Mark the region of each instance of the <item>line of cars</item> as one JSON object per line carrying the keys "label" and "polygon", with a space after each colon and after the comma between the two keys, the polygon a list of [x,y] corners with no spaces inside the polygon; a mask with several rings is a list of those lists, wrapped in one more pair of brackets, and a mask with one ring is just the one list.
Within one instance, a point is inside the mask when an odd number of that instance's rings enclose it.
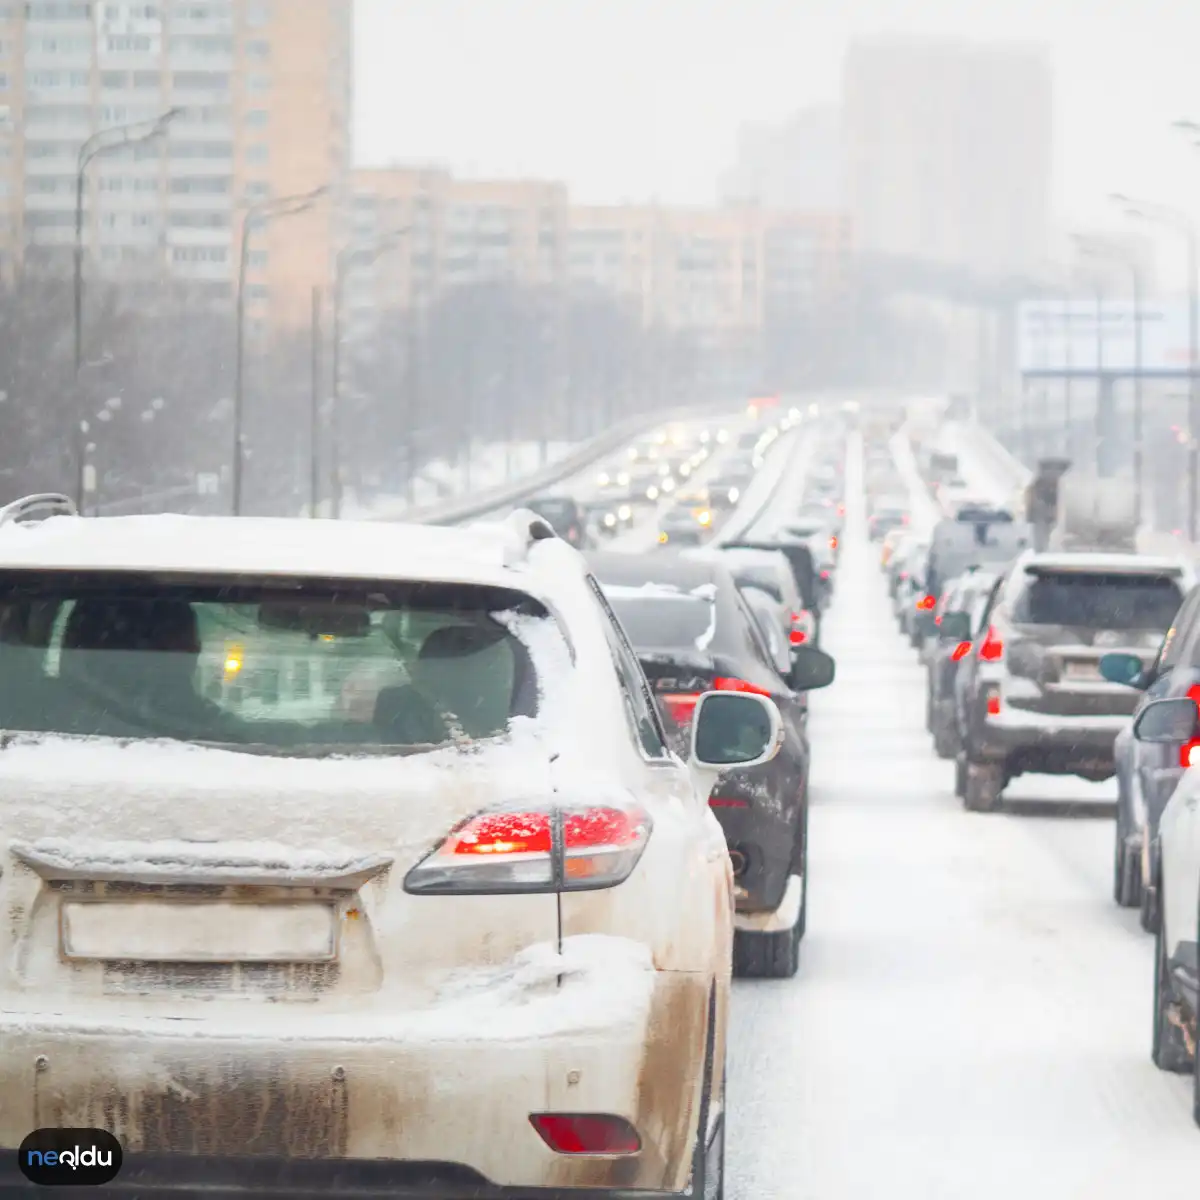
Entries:
{"label": "line of cars", "polygon": [[[955,791],[969,811],[995,810],[1008,781],[1024,773],[1072,775],[1096,782],[1116,778],[1118,797],[1114,827],[1113,894],[1118,905],[1139,908],[1142,926],[1157,937],[1153,986],[1152,1059],[1161,1069],[1195,1076],[1194,1116],[1200,1125],[1200,1057],[1196,1052],[1200,988],[1200,597],[1196,566],[1182,558],[1138,554],[1133,520],[1102,526],[1100,499],[1079,500],[1088,489],[1116,496],[1120,488],[1061,474],[1057,524],[1047,539],[1039,534],[1009,513],[985,510],[962,497],[927,540],[908,532],[884,534],[886,569],[902,627],[921,653],[927,672],[927,722],[938,756],[955,760]],[[1087,520],[1071,515],[1086,506]]]}
{"label": "line of cars", "polygon": [[[299,1195],[498,1196],[723,1194],[726,1038],[732,973],[789,975],[805,926],[807,692],[833,681],[834,661],[782,623],[761,557],[738,562],[742,585],[724,565],[657,552],[628,562],[651,565],[649,585],[602,553],[591,563],[528,509],[469,529],[226,518],[79,518],[64,497],[33,497],[0,511],[0,900],[9,918],[0,934],[0,1146],[14,1151],[35,1127],[101,1127],[119,1138],[127,1157],[113,1194]],[[801,587],[784,556],[772,560],[780,596]],[[0,1161],[0,1189],[21,1186],[13,1152]],[[785,661],[765,632],[769,613],[789,645]]]}

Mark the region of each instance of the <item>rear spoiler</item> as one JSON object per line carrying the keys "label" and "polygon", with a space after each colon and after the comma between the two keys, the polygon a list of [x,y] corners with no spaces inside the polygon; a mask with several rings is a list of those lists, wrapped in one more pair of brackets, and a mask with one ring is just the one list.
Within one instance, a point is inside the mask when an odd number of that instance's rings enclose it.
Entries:
{"label": "rear spoiler", "polygon": [[187,850],[184,844],[115,844],[107,848],[102,844],[90,843],[85,850],[58,841],[29,844],[14,843],[10,848],[13,857],[47,881],[77,881],[123,883],[148,886],[177,885],[217,885],[316,887],[339,889],[356,889],[392,865],[392,857],[379,854],[348,858],[305,856],[289,861],[289,852],[281,846],[279,855],[256,853],[247,848],[240,852],[231,844],[223,853],[219,846],[199,843]]}

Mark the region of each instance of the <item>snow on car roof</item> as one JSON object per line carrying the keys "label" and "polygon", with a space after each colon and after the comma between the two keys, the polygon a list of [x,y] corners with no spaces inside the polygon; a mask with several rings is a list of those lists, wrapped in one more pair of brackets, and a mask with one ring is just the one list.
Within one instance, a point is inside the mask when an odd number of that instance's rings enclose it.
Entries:
{"label": "snow on car roof", "polygon": [[162,515],[97,518],[55,517],[36,524],[7,526],[0,534],[0,569],[91,570],[138,571],[161,573],[385,579],[424,579],[512,586],[512,539],[503,526],[468,529],[386,523],[275,518],[198,517],[166,514]]}
{"label": "snow on car roof", "polygon": [[1041,570],[1122,573],[1171,573],[1181,575],[1187,573],[1188,568],[1182,560],[1176,558],[1123,553],[1081,552],[1043,552],[1029,555],[1022,564],[1027,572]]}

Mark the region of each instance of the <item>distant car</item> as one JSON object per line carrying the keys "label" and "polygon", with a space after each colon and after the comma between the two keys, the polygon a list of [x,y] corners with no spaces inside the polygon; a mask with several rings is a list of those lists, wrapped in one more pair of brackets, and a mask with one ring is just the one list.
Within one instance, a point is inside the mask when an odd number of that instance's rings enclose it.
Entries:
{"label": "distant car", "polygon": [[535,498],[526,502],[525,507],[547,521],[559,536],[577,549],[583,549],[589,546],[587,510],[572,497],[552,495]]}
{"label": "distant car", "polygon": [[[1200,1127],[1200,1054],[1196,1051],[1200,1030],[1200,920],[1197,915],[1200,880],[1200,766],[1188,766],[1166,805],[1158,824],[1152,886],[1156,894],[1159,917],[1155,927],[1151,1045],[1153,1062],[1163,1071],[1193,1075],[1192,1119]],[[1151,700],[1134,721],[1134,736],[1146,747],[1161,746],[1169,754],[1180,744],[1200,744],[1200,723],[1196,700],[1186,696]]]}
{"label": "distant car", "polygon": [[736,906],[734,965],[736,975],[793,976],[806,923],[807,786],[810,752],[804,725],[806,692],[833,680],[833,660],[814,648],[805,648],[788,679],[780,675],[754,615],[728,571],[721,564],[683,559],[672,554],[622,555],[591,554],[590,563],[637,654],[677,746],[686,746],[697,698],[708,690],[739,692],[775,697],[784,716],[784,747],[769,766],[725,774],[709,802],[725,833],[734,865]]}
{"label": "distant car", "polygon": [[749,481],[744,473],[724,470],[708,480],[708,490],[713,508],[720,510],[728,510],[736,507],[743,497]]}
{"label": "distant car", "polygon": [[908,526],[909,521],[909,501],[907,497],[883,496],[873,505],[868,520],[868,535],[872,541],[881,541],[890,531]]}
{"label": "distant car", "polygon": [[982,811],[994,808],[1009,780],[1025,773],[1074,775],[1099,782],[1115,774],[1114,740],[1137,708],[1137,692],[1106,680],[1100,663],[1105,654],[1119,650],[1151,658],[1195,579],[1183,561],[1128,553],[1027,552],[1012,565],[990,594],[981,634],[956,679],[956,715],[962,749],[957,757],[956,787],[967,808]]}
{"label": "distant car", "polygon": [[955,680],[961,663],[971,652],[990,593],[998,577],[985,571],[972,571],[951,581],[940,598],[935,616],[935,634],[928,642],[925,656],[926,674],[926,725],[933,738],[935,751],[939,758],[953,760],[959,749],[958,728],[955,716]]}
{"label": "distant car", "polygon": [[660,545],[674,547],[702,544],[710,534],[712,526],[712,512],[706,508],[697,509],[689,505],[680,505],[676,504],[660,516],[658,541]]}

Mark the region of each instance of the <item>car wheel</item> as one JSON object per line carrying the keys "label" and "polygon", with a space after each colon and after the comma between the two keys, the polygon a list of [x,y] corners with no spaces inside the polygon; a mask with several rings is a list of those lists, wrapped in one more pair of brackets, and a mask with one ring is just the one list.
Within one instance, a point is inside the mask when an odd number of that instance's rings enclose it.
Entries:
{"label": "car wheel", "polygon": [[[1152,1060],[1159,1069],[1172,1073],[1183,1074],[1192,1069],[1193,1065],[1183,1030],[1170,1019],[1178,1010],[1168,974],[1165,937],[1160,924],[1155,936],[1155,950],[1152,1045]],[[1161,878],[1157,881],[1161,888]]]}
{"label": "car wheel", "polygon": [[743,930],[734,930],[733,971],[735,976],[743,978],[791,978],[796,974],[799,965],[800,945],[804,922],[802,917],[789,929],[766,933]]}
{"label": "car wheel", "polygon": [[801,879],[801,903],[797,922],[798,940],[802,940],[806,931],[807,917],[807,852],[808,826],[807,803],[802,811],[802,822],[798,840],[793,853],[792,874],[798,874]]}
{"label": "car wheel", "polygon": [[989,812],[995,809],[1000,799],[1005,783],[1004,772],[1001,764],[991,763],[976,763],[968,761],[966,765],[966,777],[963,797],[964,807],[970,812]]}
{"label": "car wheel", "polygon": [[959,747],[956,731],[953,722],[953,715],[942,711],[935,712],[932,731],[935,753],[940,759],[947,760],[956,759]]}
{"label": "car wheel", "polygon": [[1136,908],[1141,904],[1142,898],[1141,864],[1137,855],[1132,854],[1118,817],[1116,823],[1113,877],[1113,891],[1115,903],[1124,908]]}
{"label": "car wheel", "polygon": [[1161,926],[1161,915],[1159,902],[1161,879],[1154,886],[1142,886],[1140,900],[1140,911],[1139,918],[1142,929],[1148,933],[1157,934]]}
{"label": "car wheel", "polygon": [[[691,1177],[686,1194],[701,1200],[724,1200],[725,1128],[725,1074],[723,1070],[719,1110],[714,1121],[710,1119],[712,1108],[711,1086],[715,1065],[716,1023],[717,1008],[715,993],[710,997],[708,1030],[706,1036],[703,1092],[693,1155]],[[712,1124],[711,1138],[708,1132]]]}
{"label": "car wheel", "polygon": [[955,758],[955,796],[960,799],[964,798],[966,793],[967,763],[965,752],[961,747],[957,752]]}
{"label": "car wheel", "polygon": [[925,726],[928,733],[934,733],[936,720],[932,692],[927,683],[926,695],[925,714]]}

